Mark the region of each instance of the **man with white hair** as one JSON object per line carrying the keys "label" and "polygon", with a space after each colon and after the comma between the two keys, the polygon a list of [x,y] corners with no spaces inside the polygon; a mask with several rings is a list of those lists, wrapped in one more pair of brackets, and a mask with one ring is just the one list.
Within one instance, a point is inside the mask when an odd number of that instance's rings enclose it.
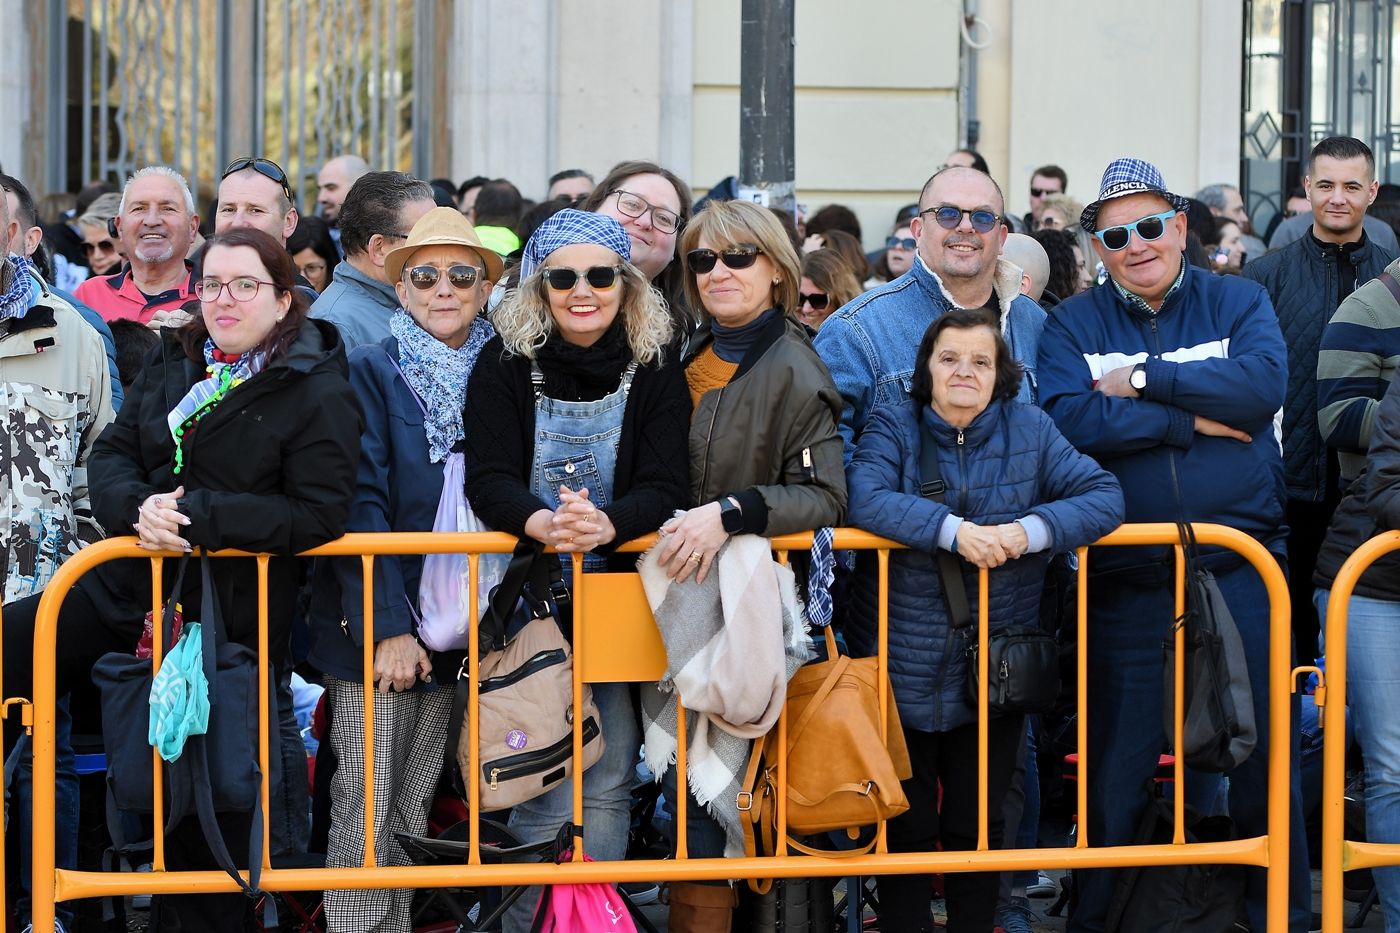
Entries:
{"label": "man with white hair", "polygon": [[80,285],[74,295],[109,321],[126,318],[157,327],[194,296],[191,272],[186,258],[199,226],[192,193],[184,177],[169,167],[156,165],[140,169],[126,182],[115,224],[129,264],[116,274],[87,280]]}

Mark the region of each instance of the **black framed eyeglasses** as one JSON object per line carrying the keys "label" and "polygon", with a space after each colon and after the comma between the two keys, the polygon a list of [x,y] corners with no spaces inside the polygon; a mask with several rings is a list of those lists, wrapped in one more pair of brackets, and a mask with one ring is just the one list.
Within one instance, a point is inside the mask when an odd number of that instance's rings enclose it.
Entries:
{"label": "black framed eyeglasses", "polygon": [[932,207],[920,211],[920,216],[931,214],[940,227],[951,231],[959,227],[964,216],[968,217],[972,229],[979,234],[985,234],[991,232],[999,222],[998,216],[993,212],[985,209],[967,210],[952,206],[947,205],[938,207]]}
{"label": "black framed eyeglasses", "polygon": [[642,197],[622,189],[617,189],[611,192],[617,196],[617,207],[620,212],[629,217],[638,219],[650,212],[653,226],[664,233],[675,233],[681,227],[681,217],[671,210],[653,205]]}
{"label": "black framed eyeglasses", "polygon": [[478,268],[465,264],[454,264],[443,270],[431,265],[421,265],[409,268],[407,277],[408,283],[419,290],[427,290],[435,288],[445,271],[448,282],[453,288],[465,290],[475,285],[480,275]]}
{"label": "black framed eyeglasses", "polygon": [[606,290],[614,287],[621,272],[621,266],[611,266],[594,266],[586,270],[582,270],[566,267],[553,267],[544,269],[542,273],[543,278],[550,288],[556,291],[565,292],[573,290],[582,276],[591,289],[598,290]]}
{"label": "black framed eyeglasses", "polygon": [[234,160],[227,166],[221,176],[221,180],[250,168],[278,184],[289,201],[295,202],[289,179],[284,170],[275,162],[266,158],[245,157]]}
{"label": "black framed eyeglasses", "polygon": [[814,311],[821,311],[827,309],[829,302],[829,295],[824,293],[800,293],[798,307],[805,305],[809,305]]}
{"label": "black framed eyeglasses", "polygon": [[702,248],[692,250],[686,254],[687,267],[693,274],[707,274],[713,270],[717,261],[721,261],[729,270],[742,270],[753,266],[758,256],[763,252],[761,248],[752,244],[742,244],[728,247],[719,251]]}

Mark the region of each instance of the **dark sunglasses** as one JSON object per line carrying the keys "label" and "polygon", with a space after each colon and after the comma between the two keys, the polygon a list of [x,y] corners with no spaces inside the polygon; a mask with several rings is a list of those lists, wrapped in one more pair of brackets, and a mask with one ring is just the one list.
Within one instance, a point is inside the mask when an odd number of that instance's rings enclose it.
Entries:
{"label": "dark sunglasses", "polygon": [[295,202],[288,177],[283,169],[276,163],[271,160],[263,158],[244,157],[234,160],[224,170],[221,176],[222,180],[234,174],[250,168],[278,184],[289,201]]}
{"label": "dark sunglasses", "polygon": [[989,233],[999,222],[998,215],[988,210],[966,210],[951,206],[934,207],[920,211],[920,215],[932,214],[939,226],[949,230],[954,230],[960,225],[964,216],[968,216],[972,229],[979,234]]}
{"label": "dark sunglasses", "polygon": [[746,244],[728,247],[719,251],[704,248],[691,250],[686,254],[687,266],[693,274],[707,274],[713,270],[717,261],[721,261],[729,270],[742,270],[753,266],[762,249],[756,245]]}
{"label": "dark sunglasses", "polygon": [[[427,265],[419,265],[408,270],[408,283],[419,290],[427,290],[435,287],[444,271],[435,266]],[[449,284],[456,289],[468,289],[477,283],[480,274],[478,268],[465,264],[453,264],[445,270]]]}
{"label": "dark sunglasses", "polygon": [[604,290],[613,288],[621,271],[621,266],[594,266],[585,271],[566,267],[556,267],[543,270],[543,277],[551,289],[564,292],[573,290],[581,276],[593,290]]}
{"label": "dark sunglasses", "polygon": [[1047,189],[1031,187],[1030,192],[1031,197],[1040,198],[1052,194],[1058,194],[1063,193],[1057,189]]}
{"label": "dark sunglasses", "polygon": [[886,249],[897,249],[912,250],[916,248],[917,242],[913,237],[901,237],[889,236],[886,241]]}
{"label": "dark sunglasses", "polygon": [[82,249],[85,254],[90,255],[96,252],[108,252],[115,251],[116,247],[115,243],[109,239],[104,239],[96,244],[85,242],[82,245]]}
{"label": "dark sunglasses", "polygon": [[829,296],[824,293],[800,293],[799,308],[804,304],[810,305],[813,310],[820,311],[826,309],[829,303]]}
{"label": "dark sunglasses", "polygon": [[1111,251],[1120,251],[1129,245],[1131,233],[1136,232],[1140,239],[1153,242],[1164,234],[1167,221],[1176,215],[1177,211],[1169,210],[1160,213],[1147,216],[1128,224],[1115,226],[1093,232],[1093,236],[1099,240],[1105,248]]}

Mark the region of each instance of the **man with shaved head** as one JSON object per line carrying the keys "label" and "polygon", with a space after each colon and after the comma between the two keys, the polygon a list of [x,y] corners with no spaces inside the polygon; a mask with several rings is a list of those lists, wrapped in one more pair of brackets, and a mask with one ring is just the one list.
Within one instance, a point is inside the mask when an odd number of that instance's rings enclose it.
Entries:
{"label": "man with shaved head", "polygon": [[358,155],[348,154],[335,157],[325,163],[318,174],[318,193],[317,200],[321,215],[329,227],[332,237],[339,248],[340,242],[339,220],[341,207],[350,189],[358,179],[372,170],[370,165]]}
{"label": "man with shaved head", "polygon": [[926,182],[919,200],[919,214],[909,222],[918,248],[910,271],[854,299],[826,320],[814,343],[844,399],[840,426],[848,462],[870,411],[876,406],[908,399],[916,350],[929,324],[952,308],[981,309],[1006,338],[1014,356],[1027,371],[1020,390],[1021,401],[1035,402],[1036,350],[1046,313],[1022,293],[1018,268],[999,258],[1008,232],[1000,219],[1004,212],[1004,198],[996,182],[986,173],[970,167],[954,166],[940,170]]}
{"label": "man with shaved head", "polygon": [[1021,272],[1021,293],[1039,303],[1049,277],[1049,261],[1047,253],[1041,244],[1031,237],[1023,234],[1010,233],[1007,237],[1002,254],[1003,258],[1019,268]]}

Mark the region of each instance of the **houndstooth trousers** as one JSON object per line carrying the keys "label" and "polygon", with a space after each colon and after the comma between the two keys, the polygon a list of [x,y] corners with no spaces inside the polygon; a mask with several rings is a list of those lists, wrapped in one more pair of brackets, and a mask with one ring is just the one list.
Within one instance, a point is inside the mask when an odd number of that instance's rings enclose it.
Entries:
{"label": "houndstooth trousers", "polygon": [[[412,864],[392,834],[399,832],[421,836],[426,830],[427,816],[444,762],[444,746],[453,694],[451,688],[434,688],[400,693],[374,693],[374,746],[375,854],[378,866],[400,866]],[[332,806],[326,866],[331,867],[358,867],[364,864],[365,832],[363,684],[327,676],[326,683],[333,709],[330,739],[339,764],[331,785]],[[368,890],[326,890],[324,896],[328,932],[337,933],[411,933],[412,889],[372,889]],[[387,813],[396,785],[399,789],[393,818]]]}

